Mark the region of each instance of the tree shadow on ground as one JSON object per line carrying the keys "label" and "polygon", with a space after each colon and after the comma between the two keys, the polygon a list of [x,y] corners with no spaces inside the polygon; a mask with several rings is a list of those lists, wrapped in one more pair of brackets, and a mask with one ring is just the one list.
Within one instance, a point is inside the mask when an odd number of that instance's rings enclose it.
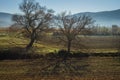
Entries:
{"label": "tree shadow on ground", "polygon": [[[91,71],[88,69],[89,65],[87,62],[87,60],[89,56],[84,55],[84,58],[82,54],[81,58],[79,55],[79,57],[75,54],[76,55],[71,54],[67,55],[67,59],[65,61],[64,57],[66,56],[66,51],[60,51],[56,54],[52,53],[45,56],[45,61],[46,59],[45,63],[42,64],[42,67],[40,67],[36,69],[32,67],[31,68],[27,73],[27,75],[34,76],[32,77],[39,76],[43,76],[41,77],[46,76],[73,76],[71,77],[76,76],[82,76],[86,74],[85,72]],[[85,63],[82,62],[84,61]],[[75,57],[76,56],[78,57]]]}

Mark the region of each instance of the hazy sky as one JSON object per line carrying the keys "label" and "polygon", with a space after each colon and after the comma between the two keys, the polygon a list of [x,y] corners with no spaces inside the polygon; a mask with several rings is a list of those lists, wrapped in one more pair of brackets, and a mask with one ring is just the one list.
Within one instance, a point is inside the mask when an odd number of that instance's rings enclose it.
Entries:
{"label": "hazy sky", "polygon": [[[54,10],[56,14],[57,13],[61,13],[59,12],[64,11],[66,10],[67,11],[71,11],[72,13],[87,12],[93,12],[104,11],[108,11],[118,9],[120,9],[120,0],[35,0],[38,2],[43,6],[47,6],[46,7]],[[19,9],[19,4],[23,1],[21,0],[0,0],[0,12],[14,13],[18,13],[20,12]]]}

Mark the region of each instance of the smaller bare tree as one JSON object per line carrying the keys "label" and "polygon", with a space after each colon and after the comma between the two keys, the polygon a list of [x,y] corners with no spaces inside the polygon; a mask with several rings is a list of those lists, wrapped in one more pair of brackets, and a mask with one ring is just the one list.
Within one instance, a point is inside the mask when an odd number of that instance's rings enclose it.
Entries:
{"label": "smaller bare tree", "polygon": [[66,12],[62,12],[64,13],[59,14],[57,17],[56,25],[58,26],[59,30],[58,30],[61,35],[59,37],[60,40],[64,41],[67,45],[67,49],[68,53],[70,53],[73,40],[74,40],[78,37],[79,37],[81,31],[86,28],[90,26],[94,22],[91,17],[87,16],[83,15],[85,16],[77,16],[69,15],[71,14],[66,15]]}
{"label": "smaller bare tree", "polygon": [[54,11],[50,9],[46,9],[46,8],[39,5],[39,3],[38,3],[33,0],[23,0],[23,4],[22,2],[19,7],[20,9],[23,13],[22,15],[14,15],[13,17],[13,21],[14,21],[18,24],[22,26],[23,26],[23,28],[27,33],[30,37],[30,41],[28,45],[27,44],[26,48],[28,51],[32,46],[36,39],[38,34],[41,34],[39,33],[47,29],[48,27],[48,25],[53,16],[53,13]]}

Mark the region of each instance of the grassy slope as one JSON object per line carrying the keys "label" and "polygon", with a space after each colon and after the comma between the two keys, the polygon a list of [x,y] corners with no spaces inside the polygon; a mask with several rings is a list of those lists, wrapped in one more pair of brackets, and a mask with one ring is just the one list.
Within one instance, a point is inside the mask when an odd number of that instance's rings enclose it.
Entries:
{"label": "grassy slope", "polygon": [[[97,36],[99,37],[85,37],[81,38],[82,45],[83,43],[86,47],[86,49],[77,49],[77,51],[86,52],[102,53],[117,52],[118,50],[118,48],[116,48],[116,44],[119,44],[119,42],[118,42],[114,39],[111,37],[103,38],[105,37],[101,37]],[[4,36],[0,37],[0,49],[5,49],[13,47],[22,47],[24,48],[28,43],[30,41],[24,38],[20,38],[14,37],[15,35],[13,36]],[[64,49],[65,48],[59,45],[54,44],[50,44],[46,42],[40,42],[38,43],[34,43],[33,50],[37,52],[38,53],[42,53],[40,54],[45,53],[43,54],[47,53],[57,51],[60,49]],[[105,48],[100,48],[103,47]]]}
{"label": "grassy slope", "polygon": [[[20,47],[25,48],[25,47],[28,43],[30,41],[24,38],[20,38],[9,36],[3,36],[5,37],[0,37],[0,48],[1,50],[10,48],[15,47]],[[34,43],[33,48],[33,50],[37,53],[45,53],[54,52],[56,49],[56,52],[59,48],[59,46],[53,45],[48,45],[44,43]]]}

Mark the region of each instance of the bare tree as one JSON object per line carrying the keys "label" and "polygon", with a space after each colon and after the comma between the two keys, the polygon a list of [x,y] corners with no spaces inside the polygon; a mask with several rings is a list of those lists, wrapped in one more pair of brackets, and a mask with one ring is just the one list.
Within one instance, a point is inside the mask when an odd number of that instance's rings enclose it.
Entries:
{"label": "bare tree", "polygon": [[24,13],[21,15],[14,15],[13,17],[13,21],[14,21],[18,24],[23,26],[23,27],[30,36],[30,41],[28,45],[26,47],[27,50],[31,48],[36,39],[37,35],[38,34],[43,31],[47,29],[48,27],[48,25],[53,16],[53,13],[54,11],[50,9],[46,9],[46,7],[43,7],[38,4],[40,3],[38,3],[33,0],[22,0],[24,1],[20,4],[19,9]]}
{"label": "bare tree", "polygon": [[57,18],[58,20],[56,23],[56,24],[59,28],[59,33],[62,35],[58,37],[60,38],[58,39],[60,39],[66,43],[67,45],[67,49],[68,53],[70,53],[73,40],[75,40],[77,36],[78,38],[80,33],[80,32],[87,27],[88,27],[93,23],[92,18],[91,18],[88,16],[83,15],[85,16],[75,16],[69,15],[71,14],[66,15],[66,12],[62,12],[64,13],[59,14]]}

